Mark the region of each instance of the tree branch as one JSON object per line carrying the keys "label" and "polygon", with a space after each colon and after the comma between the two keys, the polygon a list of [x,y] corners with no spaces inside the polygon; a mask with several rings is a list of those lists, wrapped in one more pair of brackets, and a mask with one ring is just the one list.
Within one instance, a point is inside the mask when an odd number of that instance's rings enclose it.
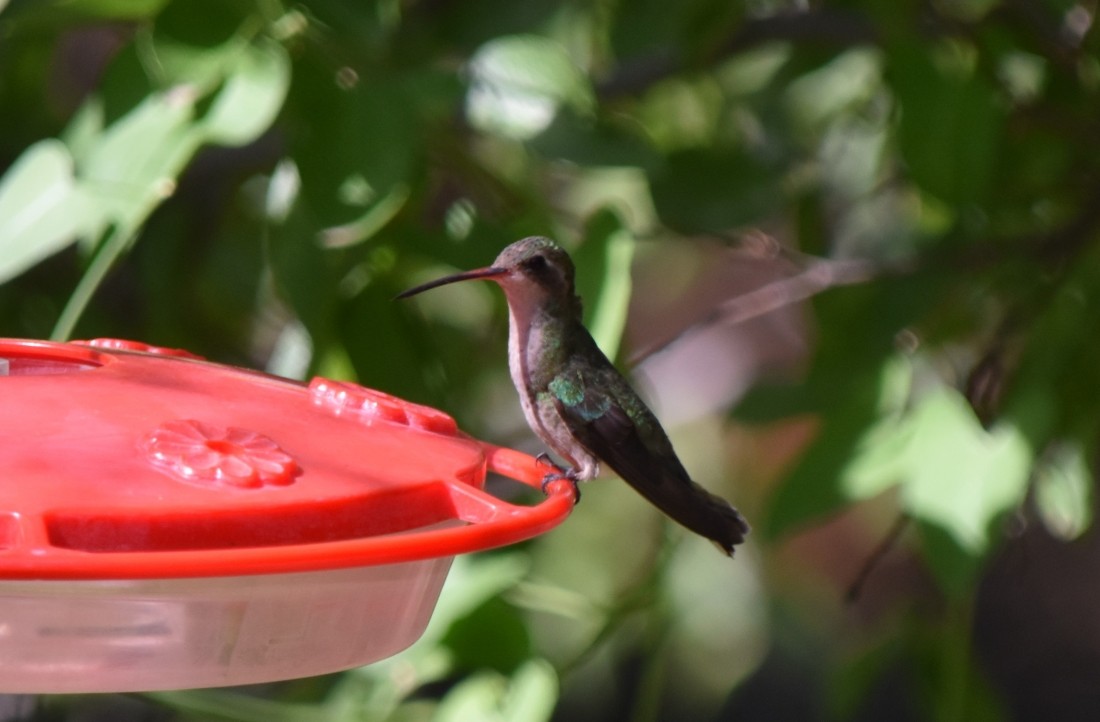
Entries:
{"label": "tree branch", "polygon": [[908,269],[908,264],[903,268],[899,266],[888,267],[878,262],[860,259],[844,260],[814,259],[808,267],[795,275],[768,283],[758,288],[722,302],[699,320],[675,335],[648,347],[633,356],[628,363],[635,365],[664,350],[674,343],[686,336],[719,324],[738,324],[807,299],[832,287],[864,283],[887,272],[899,272]]}

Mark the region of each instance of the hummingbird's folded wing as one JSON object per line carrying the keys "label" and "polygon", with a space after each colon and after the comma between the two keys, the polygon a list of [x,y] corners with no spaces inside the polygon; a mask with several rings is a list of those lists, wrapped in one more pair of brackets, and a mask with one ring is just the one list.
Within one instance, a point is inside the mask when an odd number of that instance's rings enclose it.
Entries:
{"label": "hummingbird's folded wing", "polygon": [[[750,528],[737,510],[725,500],[710,493],[691,479],[674,452],[670,442],[654,416],[622,379],[598,372],[591,378],[563,379],[558,389],[568,389],[570,393],[557,394],[553,382],[550,389],[560,414],[577,440],[655,506],[685,527],[713,541],[726,553],[732,555],[734,545],[741,543]],[[641,428],[632,415],[641,419],[645,427]],[[572,374],[584,373],[573,369]]]}

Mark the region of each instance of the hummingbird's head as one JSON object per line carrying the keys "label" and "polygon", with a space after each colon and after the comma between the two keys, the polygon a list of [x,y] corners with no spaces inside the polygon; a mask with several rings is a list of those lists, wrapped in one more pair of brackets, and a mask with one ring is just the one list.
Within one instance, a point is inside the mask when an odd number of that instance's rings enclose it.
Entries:
{"label": "hummingbird's head", "polygon": [[572,296],[574,288],[574,266],[568,254],[552,240],[546,237],[532,236],[513,243],[504,249],[493,262],[491,268],[501,270],[500,274],[492,278],[508,291],[509,287],[534,286],[547,296]]}
{"label": "hummingbird's head", "polygon": [[502,287],[513,310],[528,313],[536,307],[561,309],[575,316],[580,316],[580,304],[574,289],[574,266],[568,254],[552,240],[546,237],[532,236],[517,241],[506,247],[497,257],[491,266],[451,275],[405,291],[397,298],[405,298],[436,287],[460,281],[477,279],[492,280]]}

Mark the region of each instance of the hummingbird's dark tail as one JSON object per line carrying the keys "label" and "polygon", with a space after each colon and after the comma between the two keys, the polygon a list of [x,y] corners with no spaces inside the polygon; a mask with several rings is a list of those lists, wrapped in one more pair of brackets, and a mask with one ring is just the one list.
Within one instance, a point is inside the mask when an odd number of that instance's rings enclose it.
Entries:
{"label": "hummingbird's dark tail", "polygon": [[742,515],[726,500],[709,492],[686,476],[675,478],[667,476],[658,480],[647,479],[641,484],[620,472],[621,477],[651,503],[675,521],[693,532],[711,540],[727,555],[733,556],[735,546],[743,542],[751,529]]}

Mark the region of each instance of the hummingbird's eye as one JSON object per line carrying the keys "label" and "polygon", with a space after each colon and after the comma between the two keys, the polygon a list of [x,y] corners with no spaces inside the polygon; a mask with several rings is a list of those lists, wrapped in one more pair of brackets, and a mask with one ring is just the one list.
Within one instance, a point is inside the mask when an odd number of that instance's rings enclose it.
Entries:
{"label": "hummingbird's eye", "polygon": [[525,260],[523,263],[524,268],[529,271],[540,272],[546,269],[547,265],[547,261],[545,257],[539,253]]}

